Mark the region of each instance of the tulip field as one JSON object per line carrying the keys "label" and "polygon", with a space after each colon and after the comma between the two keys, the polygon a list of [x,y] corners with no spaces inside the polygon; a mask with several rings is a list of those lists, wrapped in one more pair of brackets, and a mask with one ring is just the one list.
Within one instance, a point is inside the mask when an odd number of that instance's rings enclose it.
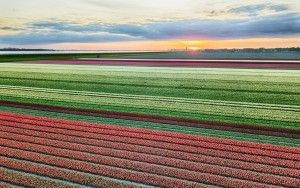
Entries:
{"label": "tulip field", "polygon": [[300,61],[223,61],[147,60],[71,59],[69,60],[47,60],[0,63],[0,187],[123,187],[127,188],[144,187],[270,187],[300,187]]}

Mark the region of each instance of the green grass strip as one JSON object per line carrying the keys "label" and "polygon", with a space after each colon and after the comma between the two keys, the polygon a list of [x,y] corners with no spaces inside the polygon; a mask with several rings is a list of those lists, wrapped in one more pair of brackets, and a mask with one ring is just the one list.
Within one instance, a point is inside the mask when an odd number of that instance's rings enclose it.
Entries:
{"label": "green grass strip", "polygon": [[[220,115],[243,118],[250,118],[268,120],[285,121],[295,123],[300,123],[300,118],[298,115],[300,112],[300,106],[284,105],[249,103],[207,100],[165,97],[160,97],[118,94],[74,91],[64,90],[58,90],[38,88],[34,88],[10,86],[1,86],[0,89],[2,98],[13,96],[22,98],[43,100],[57,102],[63,102],[72,103],[77,106],[79,104],[81,108],[86,108],[91,105],[95,106],[97,108],[102,109],[111,106],[118,106],[122,108],[118,110],[120,111],[133,112],[129,109],[137,108],[144,113],[150,113],[146,111],[156,110],[164,113],[160,114],[169,116],[171,112],[175,113],[175,116],[181,117],[183,113],[190,117],[198,119],[197,114],[201,114]],[[299,126],[289,128],[299,129]],[[195,114],[196,116],[192,115],[190,114]]]}
{"label": "green grass strip", "polygon": [[[98,109],[107,110],[160,115],[191,118],[195,119],[242,123],[294,129],[300,129],[299,123],[300,89],[300,70],[244,69],[206,68],[139,67],[78,65],[49,65],[18,63],[2,63],[0,67],[0,85],[7,85],[0,90],[2,100],[7,100],[45,104],[56,106],[58,105],[70,107]],[[44,88],[44,90],[28,90],[21,87],[14,89],[7,86],[19,86]],[[59,89],[53,93],[51,89]]]}
{"label": "green grass strip", "polygon": [[113,93],[160,96],[218,100],[252,102],[277,104],[300,105],[300,72],[297,70],[284,70],[236,69],[180,68],[125,67],[73,65],[56,65],[18,64],[0,64],[0,84],[5,85],[36,87],[73,90]]}

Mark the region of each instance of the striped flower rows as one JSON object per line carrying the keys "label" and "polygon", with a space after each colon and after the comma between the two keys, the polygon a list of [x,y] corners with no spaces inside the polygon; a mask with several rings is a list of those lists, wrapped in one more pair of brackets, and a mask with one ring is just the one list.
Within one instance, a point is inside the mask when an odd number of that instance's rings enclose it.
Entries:
{"label": "striped flower rows", "polygon": [[[174,188],[231,187],[259,188],[278,187],[300,188],[300,131],[299,127],[300,99],[300,72],[296,69],[264,69],[200,68],[204,66],[231,66],[264,68],[271,67],[299,67],[299,62],[231,62],[204,62],[188,61],[184,62],[146,60],[142,62],[127,60],[107,60],[100,62],[93,60],[69,60],[65,61],[50,61],[19,63],[0,63],[0,187],[13,187],[17,186],[34,187],[114,187],[127,188],[170,187]],[[159,67],[167,64],[171,66],[185,66],[187,67]],[[87,63],[86,65],[66,65],[72,62],[76,64]],[[154,65],[158,67],[148,67],[143,65]],[[120,64],[128,66],[110,66]],[[187,66],[198,66],[191,68]]]}
{"label": "striped flower rows", "polygon": [[[121,128],[111,125],[94,124],[61,120],[53,120],[49,118],[42,118],[23,115],[5,113],[0,116],[0,124],[8,127],[15,127],[26,130],[19,134],[13,133],[8,129],[4,129],[0,135],[0,156],[13,157],[22,160],[37,162],[57,167],[83,171],[89,173],[141,183],[171,187],[202,187],[206,185],[237,187],[265,187],[269,185],[298,187],[300,183],[298,179],[300,166],[299,152],[298,148],[284,149],[288,147],[260,144],[265,150],[261,150],[260,145],[254,146],[248,151],[241,149],[252,144],[225,139],[223,144],[215,144],[222,139],[213,138],[210,142],[207,137],[193,136],[189,138],[185,134],[153,131],[125,127]],[[56,138],[49,138],[51,134],[63,137],[67,136],[75,138],[79,137],[101,141],[107,141],[119,142],[124,145],[117,149],[104,147],[72,143]],[[188,156],[185,160],[172,156],[174,158],[166,158],[169,151],[174,153],[181,152]],[[224,166],[225,160],[243,164],[240,168]],[[218,157],[223,163],[207,164],[205,158],[210,158]],[[43,131],[43,134],[38,134],[34,137],[26,136],[29,132],[33,133],[36,131]],[[120,148],[128,149],[137,146],[135,151],[125,151]],[[190,156],[194,156],[200,159],[196,164]],[[267,169],[273,169],[274,175]],[[206,147],[204,139],[208,141]],[[151,150],[152,154],[145,154]],[[247,165],[246,161],[253,162]],[[155,152],[161,150],[161,154]],[[243,170],[243,166],[248,170]],[[144,138],[148,134],[148,138]]]}

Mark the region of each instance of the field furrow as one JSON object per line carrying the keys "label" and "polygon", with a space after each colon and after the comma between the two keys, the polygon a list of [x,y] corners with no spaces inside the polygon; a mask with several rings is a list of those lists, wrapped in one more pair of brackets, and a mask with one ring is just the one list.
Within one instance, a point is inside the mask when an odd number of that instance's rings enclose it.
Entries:
{"label": "field furrow", "polygon": [[202,154],[212,156],[218,156],[227,158],[232,159],[236,159],[245,161],[254,162],[273,165],[276,166],[288,167],[298,169],[300,169],[300,162],[292,160],[286,159],[281,158],[281,156],[271,156],[273,157],[265,156],[259,156],[251,154],[236,152],[232,152],[221,149],[222,150],[217,150],[209,148],[197,147],[183,145],[170,143],[166,143],[157,141],[140,139],[134,138],[109,135],[102,134],[98,134],[86,132],[62,129],[56,128],[50,128],[44,127],[25,124],[10,122],[5,121],[3,125],[15,127],[19,127],[31,130],[36,130],[45,132],[56,133],[60,133],[66,135],[81,137],[86,138],[94,138],[100,140],[112,141],[116,142],[129,143],[134,144],[138,143],[138,145],[154,147],[165,149],[170,149],[170,150],[186,152],[198,154]]}
{"label": "field furrow", "polygon": [[38,175],[50,177],[62,180],[66,180],[81,184],[81,185],[97,187],[113,187],[136,188],[148,188],[152,187],[140,184],[135,184],[131,182],[127,181],[122,181],[115,179],[110,178],[82,172],[78,171],[70,170],[65,168],[61,168],[48,165],[41,163],[37,163],[24,160],[19,160],[19,159],[0,156],[1,166],[14,170],[22,171],[27,173],[38,174]]}
{"label": "field furrow", "polygon": [[[159,156],[166,157],[170,159],[175,159],[194,162],[201,163],[216,165],[221,166],[241,169],[274,174],[293,177],[297,176],[300,170],[283,168],[276,166],[277,167],[258,163],[254,167],[253,162],[247,162],[238,160],[234,160],[226,158],[216,157],[199,154],[196,154],[183,152],[157,148],[153,147],[136,145],[132,144],[125,143],[121,143],[110,141],[101,141],[94,139],[89,139],[73,137],[61,134],[34,131],[15,128],[14,129],[0,126],[3,129],[1,134],[10,137],[7,135],[17,135],[13,138],[17,140],[20,136],[23,140],[28,134],[30,137],[34,136],[36,140],[47,138],[56,141],[57,145],[61,141],[67,142],[68,144],[73,143],[82,144],[87,147],[98,148],[103,148],[100,152],[104,152],[107,150],[111,151],[111,152],[115,150],[120,151],[129,152],[129,153],[133,152],[141,154],[148,154],[154,157]],[[14,134],[14,133],[22,132],[22,135]],[[95,154],[95,151],[91,152]],[[42,133],[43,137],[40,136]]]}
{"label": "field furrow", "polygon": [[69,59],[63,60],[29,61],[10,63],[0,63],[0,187],[87,187],[146,188],[155,187],[188,188],[239,187],[252,188],[287,187],[300,188],[300,78],[299,61],[250,60],[159,60],[149,59],[145,60],[127,59]]}
{"label": "field furrow", "polygon": [[[62,142],[48,140],[44,139],[30,139],[30,137],[22,136],[4,136],[0,133],[0,140],[7,143],[7,139],[18,140],[22,142],[35,143],[40,145],[44,145],[76,151],[86,152],[103,156],[111,156],[119,158],[123,158],[135,161],[141,161],[146,162],[152,164],[157,164],[182,169],[186,169],[192,171],[227,176],[266,183],[270,183],[279,182],[276,184],[280,184],[280,182],[289,181],[295,181],[295,179],[290,178],[290,179],[280,176],[270,175],[268,170],[267,174],[260,173],[242,170],[241,169],[229,168],[213,165],[209,165],[201,163],[190,162],[176,159],[172,159],[150,155],[147,155],[139,153],[128,152],[120,150],[115,150],[103,148],[92,147],[84,146],[86,145],[73,144]],[[295,170],[292,174],[292,170],[285,170],[279,175],[290,176],[297,178],[300,174],[300,171]],[[29,147],[25,147],[28,149]]]}
{"label": "field furrow", "polygon": [[[89,131],[96,132],[92,130],[98,130],[102,133],[106,133],[105,131],[118,131],[119,133],[126,132],[131,133],[134,135],[138,134],[139,135],[144,137],[142,138],[147,138],[147,135],[155,135],[158,140],[161,136],[161,139],[166,138],[166,139],[170,138],[174,138],[181,139],[185,144],[194,145],[202,145],[202,143],[211,143],[231,145],[244,147],[283,152],[287,152],[291,153],[300,154],[300,148],[294,148],[281,146],[277,146],[265,144],[261,144],[248,142],[243,142],[234,140],[226,139],[222,139],[202,136],[190,135],[183,134],[175,132],[163,131],[152,130],[139,128],[127,127],[124,126],[122,127],[116,125],[106,124],[101,124],[82,122],[77,122],[65,120],[42,117],[33,116],[29,115],[0,112],[0,117],[2,116],[6,117],[15,118],[11,121],[17,121],[18,118],[22,118],[22,123],[28,123],[30,124],[33,120],[36,125],[43,125],[47,126],[46,122],[50,122],[54,125],[56,125],[60,128],[64,128],[64,124],[69,129],[68,125],[73,126],[77,130],[85,130],[87,126]],[[116,135],[117,132],[112,133]]]}
{"label": "field furrow", "polygon": [[254,149],[246,148],[240,146],[232,145],[227,145],[219,143],[203,142],[196,141],[184,139],[178,139],[171,137],[162,136],[137,133],[133,133],[120,131],[111,130],[95,128],[91,128],[91,127],[87,129],[83,127],[74,125],[66,124],[58,124],[46,122],[37,122],[33,120],[24,119],[20,120],[19,118],[7,117],[0,116],[0,119],[3,121],[16,122],[21,122],[30,126],[30,124],[35,124],[39,125],[43,128],[47,127],[56,128],[61,130],[82,131],[87,134],[93,134],[97,133],[97,137],[102,136],[111,135],[116,138],[126,138],[130,140],[143,139],[148,141],[159,142],[166,144],[176,144],[179,148],[185,145],[190,147],[194,149],[196,153],[198,151],[197,146],[201,145],[202,148],[204,148],[216,150],[220,150],[250,154],[273,157],[275,156],[279,158],[286,159],[290,159],[300,161],[300,157],[298,154],[275,151],[266,150],[260,149]]}
{"label": "field furrow", "polygon": [[76,160],[69,158],[60,157],[51,155],[48,155],[36,152],[26,151],[21,149],[17,149],[6,147],[0,146],[1,150],[0,149],[0,154],[4,156],[10,157],[14,157],[19,159],[31,161],[35,161],[46,164],[60,167],[69,169],[82,171],[94,174],[97,174],[105,176],[128,180],[162,186],[173,187],[208,187],[204,184],[195,182],[185,181],[178,179],[167,177],[163,177],[158,175],[128,170],[121,168],[114,167],[100,164],[92,163],[87,162],[82,160]]}
{"label": "field furrow", "polygon": [[[178,120],[167,123],[156,123],[151,121],[155,120],[145,119],[135,120],[121,119],[118,117],[113,118],[111,117],[103,117],[104,114],[92,114],[91,112],[87,113],[83,113],[83,111],[76,111],[86,115],[80,115],[76,113],[69,111],[60,112],[46,111],[50,109],[46,108],[36,108],[32,106],[22,105],[18,104],[18,108],[14,107],[0,107],[3,111],[23,114],[29,114],[34,116],[56,118],[60,118],[66,120],[73,120],[83,122],[95,123],[100,124],[107,124],[114,125],[122,127],[131,127],[142,128],[150,130],[155,130],[173,132],[185,133],[190,135],[196,135],[211,136],[219,138],[225,138],[237,140],[255,142],[254,145],[257,143],[266,143],[278,145],[293,146],[295,147],[300,146],[300,140],[295,138],[285,137],[281,137],[262,135],[261,126],[260,129],[259,134],[253,134],[245,133],[234,131],[229,131],[213,129],[211,122],[207,123],[212,127],[202,128],[204,127],[196,127],[189,124],[180,124]],[[284,130],[276,130],[281,132]],[[226,124],[227,128],[230,125]],[[225,125],[223,122],[221,125]]]}
{"label": "field furrow", "polygon": [[7,182],[18,185],[20,185],[28,187],[49,187],[68,188],[83,188],[84,186],[77,184],[73,183],[45,177],[34,174],[26,173],[22,171],[18,171],[6,168],[0,166],[0,179]]}

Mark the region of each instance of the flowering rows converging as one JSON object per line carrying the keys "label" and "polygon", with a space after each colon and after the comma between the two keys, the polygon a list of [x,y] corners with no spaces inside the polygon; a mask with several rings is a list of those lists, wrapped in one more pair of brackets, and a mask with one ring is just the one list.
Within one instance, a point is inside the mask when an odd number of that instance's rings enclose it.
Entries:
{"label": "flowering rows converging", "polygon": [[195,62],[186,65],[182,62],[136,61],[132,62],[119,60],[115,61],[77,60],[72,65],[72,60],[64,61],[44,61],[20,63],[0,63],[0,186],[53,187],[189,187],[300,187],[300,72],[293,63],[290,67],[277,63],[258,63],[251,66],[240,63],[240,68],[228,68],[231,64],[211,62],[199,64]]}

